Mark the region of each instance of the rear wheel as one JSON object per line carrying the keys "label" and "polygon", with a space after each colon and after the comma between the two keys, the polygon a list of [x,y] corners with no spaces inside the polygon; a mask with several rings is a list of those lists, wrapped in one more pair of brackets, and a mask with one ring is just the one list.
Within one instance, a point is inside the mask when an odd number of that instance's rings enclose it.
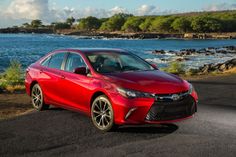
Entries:
{"label": "rear wheel", "polygon": [[110,131],[118,127],[114,123],[114,115],[111,103],[105,95],[100,95],[102,96],[98,96],[93,102],[91,108],[91,115],[92,121],[95,127],[104,132]]}
{"label": "rear wheel", "polygon": [[44,110],[49,108],[49,105],[46,105],[44,102],[44,98],[42,90],[40,86],[38,85],[40,84],[36,84],[32,87],[31,94],[31,99],[33,107],[39,111]]}

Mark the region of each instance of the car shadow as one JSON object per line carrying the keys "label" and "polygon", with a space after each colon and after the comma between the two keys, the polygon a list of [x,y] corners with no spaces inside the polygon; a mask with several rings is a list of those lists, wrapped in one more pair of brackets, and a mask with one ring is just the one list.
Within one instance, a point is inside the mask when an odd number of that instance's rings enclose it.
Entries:
{"label": "car shadow", "polygon": [[65,110],[65,109],[59,107],[51,106],[50,105],[49,109],[46,110],[58,111]]}
{"label": "car shadow", "polygon": [[174,132],[178,129],[178,126],[174,124],[162,124],[158,125],[150,125],[134,126],[122,126],[115,130],[115,132],[126,133],[142,133],[147,134],[145,133],[160,134],[170,134]]}

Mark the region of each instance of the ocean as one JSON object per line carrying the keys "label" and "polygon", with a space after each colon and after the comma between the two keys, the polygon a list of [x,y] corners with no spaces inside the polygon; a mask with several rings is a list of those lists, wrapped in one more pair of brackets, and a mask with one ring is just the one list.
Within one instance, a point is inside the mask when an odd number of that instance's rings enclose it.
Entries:
{"label": "ocean", "polygon": [[[231,45],[236,46],[236,39],[216,40],[195,40],[173,39],[149,39],[145,40],[131,39],[109,39],[105,38],[97,39],[87,39],[80,37],[72,36],[68,36],[45,34],[0,34],[0,71],[3,71],[9,64],[10,60],[14,59],[19,60],[24,68],[37,60],[49,52],[56,49],[67,48],[78,48],[82,47],[91,48],[119,48],[128,50],[149,61],[157,63],[159,67],[167,66],[169,61],[173,60],[177,57],[170,53],[162,55],[157,55],[150,53],[154,50],[177,50],[193,48],[196,49],[200,49],[210,47],[218,47],[229,46]],[[236,56],[232,54],[221,54],[220,55],[208,56],[204,55],[192,56],[188,61],[182,62],[189,68],[195,68],[203,65],[204,64],[222,62]]]}

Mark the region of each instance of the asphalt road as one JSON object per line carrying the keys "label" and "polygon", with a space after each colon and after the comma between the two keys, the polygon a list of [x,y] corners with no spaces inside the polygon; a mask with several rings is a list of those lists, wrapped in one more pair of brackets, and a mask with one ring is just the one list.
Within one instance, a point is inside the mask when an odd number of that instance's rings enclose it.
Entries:
{"label": "asphalt road", "polygon": [[126,126],[122,127],[115,132],[111,132],[103,134],[96,130],[92,125],[89,118],[77,113],[70,111],[57,109],[53,109],[41,112],[34,112],[30,114],[0,122],[0,157],[9,156],[51,156],[90,156],[136,156],[170,156],[193,157],[206,156],[221,157],[236,156],[236,75],[228,77],[214,78],[198,81],[192,81],[199,94],[200,99],[199,103],[198,112],[194,118],[174,124],[163,126],[154,125],[136,126]]}

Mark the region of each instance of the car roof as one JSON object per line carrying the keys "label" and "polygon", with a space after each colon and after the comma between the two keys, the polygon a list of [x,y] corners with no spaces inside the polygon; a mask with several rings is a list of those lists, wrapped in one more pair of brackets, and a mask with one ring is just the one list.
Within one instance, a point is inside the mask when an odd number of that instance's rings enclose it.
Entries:
{"label": "car roof", "polygon": [[66,49],[60,49],[55,51],[78,51],[84,53],[89,53],[104,52],[110,52],[123,53],[127,53],[127,51],[122,49],[108,48],[70,48]]}

